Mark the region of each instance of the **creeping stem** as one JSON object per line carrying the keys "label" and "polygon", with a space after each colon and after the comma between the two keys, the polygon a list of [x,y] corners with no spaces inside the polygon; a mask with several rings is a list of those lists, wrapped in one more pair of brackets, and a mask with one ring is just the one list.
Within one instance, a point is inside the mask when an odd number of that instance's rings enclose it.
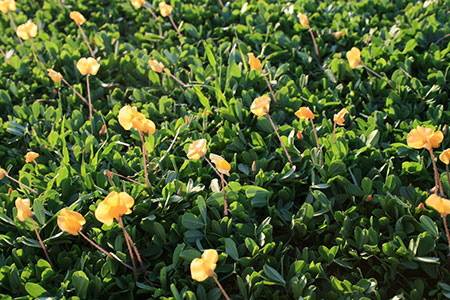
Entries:
{"label": "creeping stem", "polygon": [[33,219],[31,218],[32,223],[34,228],[35,233],[42,248],[47,259],[50,264],[52,269],[55,270],[54,266],[49,256],[41,238],[39,234],[35,223]]}
{"label": "creeping stem", "polygon": [[292,167],[293,165],[290,155],[289,155],[287,150],[280,136],[276,127],[269,114],[266,114],[276,134],[284,150],[289,161]]}

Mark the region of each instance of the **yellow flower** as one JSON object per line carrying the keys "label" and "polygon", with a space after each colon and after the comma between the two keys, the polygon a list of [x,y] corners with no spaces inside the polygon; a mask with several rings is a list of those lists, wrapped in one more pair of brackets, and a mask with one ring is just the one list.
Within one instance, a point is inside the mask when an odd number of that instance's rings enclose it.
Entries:
{"label": "yellow flower", "polygon": [[339,32],[334,32],[333,34],[335,38],[338,38],[343,35],[343,32],[341,31],[337,31]]}
{"label": "yellow flower", "polygon": [[26,163],[33,162],[38,156],[39,158],[39,154],[35,152],[31,152],[31,151],[29,152],[25,155]]}
{"label": "yellow flower", "polygon": [[251,105],[250,109],[252,113],[259,117],[263,116],[269,113],[270,107],[270,101],[271,101],[270,97],[266,96],[255,98]]}
{"label": "yellow flower", "polygon": [[260,60],[256,58],[252,52],[251,52],[247,54],[249,58],[250,69],[253,70],[262,70],[261,65],[261,64]]}
{"label": "yellow flower", "polygon": [[80,214],[77,212],[72,211],[65,208],[63,209],[62,209],[58,217],[57,218],[57,224],[59,228],[63,231],[76,236],[86,222],[84,217]]}
{"label": "yellow flower", "polygon": [[334,121],[339,125],[344,125],[345,119],[344,120],[345,115],[349,113],[347,109],[345,107],[338,112],[339,113],[334,115]]}
{"label": "yellow flower", "polygon": [[187,156],[190,159],[196,160],[202,157],[206,154],[207,150],[206,146],[207,142],[206,139],[199,139],[190,144]]}
{"label": "yellow flower", "polygon": [[204,251],[201,258],[196,258],[192,261],[190,266],[191,274],[192,278],[197,281],[203,281],[210,277],[214,276],[214,272],[218,259],[218,254],[216,250],[212,249],[209,249]]}
{"label": "yellow flower", "polygon": [[424,148],[428,150],[439,147],[439,146],[443,139],[443,134],[440,130],[435,132],[433,129],[419,126],[415,129],[411,130],[407,137],[407,142],[408,146],[416,149],[420,149]]}
{"label": "yellow flower", "polygon": [[24,222],[27,219],[32,217],[32,212],[30,206],[30,200],[28,199],[17,198],[15,202],[15,203],[17,210],[17,217],[20,221]]}
{"label": "yellow flower", "polygon": [[446,150],[442,152],[439,156],[439,159],[444,163],[448,165],[450,162],[450,149],[446,149]]}
{"label": "yellow flower", "polygon": [[52,69],[47,69],[48,74],[49,76],[54,82],[61,83],[61,82],[63,78],[64,77],[60,74],[62,73],[57,72]]}
{"label": "yellow flower", "polygon": [[100,203],[95,211],[95,217],[101,222],[109,226],[112,224],[114,219],[119,220],[120,216],[124,214],[129,214],[132,212],[130,208],[134,206],[134,199],[128,194],[124,192],[112,192]]}
{"label": "yellow flower", "polygon": [[33,38],[37,36],[37,31],[38,29],[36,25],[30,20],[28,20],[25,24],[19,25],[16,32],[18,36],[24,40],[26,40],[30,38]]}
{"label": "yellow flower", "polygon": [[118,119],[121,126],[126,130],[130,130],[132,127],[132,121],[137,111],[136,107],[132,107],[128,105],[127,105],[123,107],[122,107],[119,112]]}
{"label": "yellow flower", "polygon": [[81,25],[86,22],[86,20],[85,18],[80,12],[76,11],[71,11],[70,13],[70,17],[73,21],[74,20],[77,25]]}
{"label": "yellow flower", "polygon": [[138,112],[136,107],[132,107],[127,105],[122,107],[119,113],[118,119],[121,126],[126,130],[130,130],[132,127],[137,130],[149,134],[153,134],[156,129],[154,122],[146,118],[143,114]]}
{"label": "yellow flower", "polygon": [[150,120],[146,118],[135,118],[132,120],[132,124],[135,129],[144,133],[150,134],[154,134],[155,130],[156,132],[156,127],[153,121]]}
{"label": "yellow flower", "polygon": [[217,169],[220,173],[225,174],[228,176],[230,176],[229,172],[231,168],[230,164],[222,157],[218,155],[214,154],[210,154],[210,160],[215,164]]}
{"label": "yellow flower", "polygon": [[160,2],[159,5],[160,12],[163,17],[169,16],[171,13],[173,9],[171,5],[167,4],[163,1],[164,2]]}
{"label": "yellow flower", "polygon": [[314,119],[315,117],[312,111],[307,107],[302,107],[294,114],[298,117],[301,118]]}
{"label": "yellow flower", "polygon": [[149,62],[148,60],[150,66],[153,71],[160,73],[164,70],[165,67],[164,64],[159,62],[155,60],[150,59]]}
{"label": "yellow flower", "polygon": [[348,60],[349,64],[352,69],[354,69],[360,64],[361,60],[361,53],[359,49],[355,47],[354,46],[351,50],[346,53],[346,56]]}
{"label": "yellow flower", "polygon": [[2,0],[4,1],[0,1],[0,11],[3,13],[8,13],[10,11],[15,11],[16,9],[16,4],[14,0]]}
{"label": "yellow flower", "polygon": [[92,57],[86,58],[82,57],[77,63],[77,68],[81,74],[82,75],[90,74],[95,76],[96,75],[98,71],[100,66],[98,62],[93,58]]}
{"label": "yellow flower", "polygon": [[0,180],[1,180],[7,175],[9,174],[2,168],[0,168]]}
{"label": "yellow flower", "polygon": [[144,4],[145,6],[145,2],[147,1],[143,0],[130,0],[132,5],[133,5],[135,9],[138,9],[141,8]]}
{"label": "yellow flower", "polygon": [[298,16],[301,26],[305,27],[309,27],[309,20],[306,14],[300,13],[298,13],[297,18]]}
{"label": "yellow flower", "polygon": [[431,194],[427,199],[425,203],[429,206],[438,211],[444,219],[450,212],[450,200],[440,197],[435,194]]}

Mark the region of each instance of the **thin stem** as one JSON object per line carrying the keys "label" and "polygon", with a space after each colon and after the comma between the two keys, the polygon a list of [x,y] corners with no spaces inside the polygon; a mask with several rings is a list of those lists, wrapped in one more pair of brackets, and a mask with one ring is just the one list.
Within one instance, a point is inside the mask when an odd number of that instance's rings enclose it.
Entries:
{"label": "thin stem", "polygon": [[[205,159],[212,168],[220,178],[221,174],[221,173],[217,171],[217,170],[211,162],[205,155],[204,157]],[[224,178],[224,183],[227,185],[228,184]]]}
{"label": "thin stem", "polygon": [[229,296],[228,295],[225,291],[220,283],[217,278],[215,274],[214,273],[213,277],[216,283],[226,299],[229,300],[230,300]]}
{"label": "thin stem", "polygon": [[276,99],[275,95],[273,91],[269,81],[265,73],[264,72],[262,73],[265,80],[272,96],[276,104],[277,103],[278,103]]}
{"label": "thin stem", "polygon": [[4,173],[5,176],[9,179],[17,183],[21,186],[29,190],[37,195],[38,195],[38,192],[24,184],[8,175],[9,174]]}
{"label": "thin stem", "polygon": [[127,180],[134,183],[138,184],[143,185],[143,183],[136,181],[123,175],[107,170],[106,171],[112,174]]}
{"label": "thin stem", "polygon": [[222,1],[223,0],[219,0],[220,6],[221,4],[222,9],[226,8],[225,7]]}
{"label": "thin stem", "polygon": [[293,164],[289,154],[282,140],[274,123],[269,114],[266,114],[279,140],[282,146],[289,161],[291,165],[292,167],[293,165]]}
{"label": "thin stem", "polygon": [[[78,91],[63,78],[62,79],[62,80],[65,84],[71,88],[76,95],[80,97],[81,100],[85,102],[85,104],[89,105],[89,103]],[[98,111],[94,108],[92,108],[94,112],[96,112]]]}
{"label": "thin stem", "polygon": [[17,28],[15,23],[10,12],[8,12],[8,15],[11,23],[18,38],[21,45],[23,45],[23,41],[22,40],[17,34]]}
{"label": "thin stem", "polygon": [[77,232],[84,238],[93,246],[98,250],[106,255],[111,258],[114,259],[119,262],[127,268],[133,270],[133,267],[127,264],[122,261],[115,255],[109,252],[108,252],[101,247],[90,239],[84,234],[80,231]]}
{"label": "thin stem", "polygon": [[156,173],[156,169],[160,166],[160,164],[169,153],[174,145],[181,129],[183,127],[181,126],[180,125],[169,147],[164,155],[165,156],[162,156],[158,162],[157,166],[155,167],[155,171]]}
{"label": "thin stem", "polygon": [[45,72],[46,70],[43,63],[40,58],[34,43],[32,39],[33,38],[28,39],[30,40],[32,47],[37,58],[39,62],[41,67],[44,71]]}
{"label": "thin stem", "polygon": [[9,60],[6,55],[7,54],[3,51],[4,50],[0,48],[0,53],[4,56],[4,60],[5,62],[9,62]]}
{"label": "thin stem", "polygon": [[145,5],[144,6],[147,10],[152,16],[154,19],[158,19],[158,18],[154,12],[148,7]]}
{"label": "thin stem", "polygon": [[88,98],[89,114],[89,119],[91,122],[92,124],[92,109],[91,96],[90,89],[89,78],[90,74],[87,74],[86,78],[87,84]]}
{"label": "thin stem", "polygon": [[148,192],[150,193],[150,189],[148,177],[147,164],[146,160],[147,154],[147,152],[145,144],[144,136],[143,132],[139,130],[139,135],[141,140],[142,146],[143,159],[144,169],[145,180]]}
{"label": "thin stem", "polygon": [[363,67],[370,72],[375,75],[379,78],[384,80],[386,79],[388,84],[391,85],[389,79],[386,78],[381,76],[381,75],[376,72],[370,68],[363,64],[362,65]]}
{"label": "thin stem", "polygon": [[228,212],[226,197],[225,186],[223,174],[221,172],[221,178],[222,188],[224,200],[224,215],[227,216]]}
{"label": "thin stem", "polygon": [[54,265],[53,264],[49,256],[41,238],[39,234],[35,223],[33,219],[31,218],[32,223],[37,237],[40,244],[44,252],[47,259],[50,264],[52,269],[55,271]]}
{"label": "thin stem", "polygon": [[87,46],[89,50],[92,57],[95,58],[94,52],[93,51],[84,32],[84,31],[81,26],[77,23],[77,25]]}
{"label": "thin stem", "polygon": [[313,129],[314,134],[315,136],[317,148],[320,148],[318,137],[315,127],[314,123],[312,119],[310,119]]}
{"label": "thin stem", "polygon": [[122,220],[120,216],[119,218],[119,223],[121,226],[124,232],[125,238],[128,239],[128,240],[130,244],[133,248],[136,255],[138,261],[141,266],[141,268],[144,272],[145,271],[145,267],[142,260],[140,255],[138,251],[131,238],[131,237],[125,229],[124,225]]}
{"label": "thin stem", "polygon": [[332,141],[334,144],[335,140],[335,136],[336,126],[336,121],[334,121],[333,130],[333,136]]}
{"label": "thin stem", "polygon": [[119,217],[118,221],[123,231],[125,239],[130,255],[132,261],[133,271],[133,275],[136,282],[137,278],[137,271],[133,252],[131,248],[130,243],[127,237],[128,234],[127,233],[123,225],[123,223],[121,217]]}
{"label": "thin stem", "polygon": [[188,86],[188,85],[184,83],[179,79],[173,75],[169,70],[168,72],[165,72],[181,85],[185,88],[189,87]]}
{"label": "thin stem", "polygon": [[436,41],[435,44],[437,44],[444,39],[448,37],[450,37],[450,33],[448,34],[447,34],[441,38]]}
{"label": "thin stem", "polygon": [[183,41],[183,37],[180,33],[178,28],[175,23],[171,15],[169,15],[169,18],[174,28],[179,36],[181,40],[182,41]]}
{"label": "thin stem", "polygon": [[438,187],[441,194],[442,197],[446,197],[445,196],[443,192],[442,184],[440,184],[440,180],[439,175],[435,161],[435,157],[434,155],[433,148],[429,148],[431,149],[429,150],[432,161],[434,171],[435,179],[435,184],[436,186],[435,190],[435,194],[437,194],[437,189]]}
{"label": "thin stem", "polygon": [[309,30],[311,37],[312,38],[315,50],[316,56],[320,59],[319,51],[318,48],[314,34],[312,28],[309,29]]}
{"label": "thin stem", "polygon": [[[441,216],[443,220],[445,229],[448,242],[449,248],[450,251],[450,235],[447,224],[446,219],[446,217],[442,216]],[[450,253],[449,254],[450,256]]]}

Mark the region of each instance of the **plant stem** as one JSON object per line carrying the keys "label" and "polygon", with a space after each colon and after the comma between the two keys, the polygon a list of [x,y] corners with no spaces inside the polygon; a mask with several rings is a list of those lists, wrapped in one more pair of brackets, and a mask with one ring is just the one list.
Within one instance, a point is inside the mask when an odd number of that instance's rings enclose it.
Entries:
{"label": "plant stem", "polygon": [[224,216],[227,216],[228,212],[227,210],[228,210],[226,198],[225,186],[223,174],[221,173],[220,175],[221,179],[223,195],[224,199]]}
{"label": "plant stem", "polygon": [[144,6],[147,10],[152,16],[155,20],[156,19],[158,18],[156,15],[150,8],[145,5]]}
{"label": "plant stem", "polygon": [[266,82],[272,96],[275,102],[275,103],[279,103],[277,101],[274,93],[266,75],[263,71],[262,74]]}
{"label": "plant stem", "polygon": [[81,26],[77,22],[77,25],[87,46],[89,50],[92,57],[95,58],[94,52],[93,52],[92,48],[91,48],[86,35],[85,35],[84,31]]}
{"label": "plant stem", "polygon": [[11,24],[12,25],[17,36],[21,45],[23,45],[23,41],[22,40],[17,34],[17,28],[15,23],[10,12],[8,12],[8,16],[10,20]]}
{"label": "plant stem", "polygon": [[8,175],[9,174],[4,173],[5,176],[9,179],[17,183],[21,186],[24,187],[37,195],[38,195],[38,192],[24,184]]}
{"label": "plant stem", "polygon": [[[85,104],[89,105],[89,103],[79,92],[75,90],[75,88],[71,85],[63,78],[62,79],[62,80],[65,84],[71,88],[76,95],[80,97],[81,100],[85,102]],[[92,108],[94,112],[96,112],[98,111],[94,108]]]}
{"label": "plant stem", "polygon": [[4,50],[0,48],[0,53],[4,56],[4,60],[5,62],[9,62],[9,60],[6,55],[7,54],[3,51]]}
{"label": "plant stem", "polygon": [[108,170],[104,170],[111,174],[115,175],[122,178],[134,183],[138,184],[143,185],[143,183],[141,183],[125,176]]}
{"label": "plant stem", "polygon": [[54,265],[53,264],[42,241],[37,229],[36,225],[32,217],[31,219],[32,223],[37,237],[40,244],[44,252],[47,259],[50,264],[52,269],[55,271]]}
{"label": "plant stem", "polygon": [[33,38],[28,39],[30,40],[31,44],[38,61],[39,61],[41,67],[44,71],[45,73],[46,71],[46,70],[43,63],[40,58],[34,43],[32,39]]}
{"label": "plant stem", "polygon": [[144,136],[143,132],[139,130],[139,135],[141,140],[142,146],[143,159],[144,169],[145,180],[148,192],[149,193],[150,193],[150,189],[148,177],[147,164],[146,160],[147,154],[147,152],[145,144]]}
{"label": "plant stem", "polygon": [[221,4],[222,9],[226,8],[225,7],[222,1],[223,0],[219,0],[220,6]]}
{"label": "plant stem", "polygon": [[89,119],[91,122],[92,124],[92,111],[91,96],[90,89],[89,78],[90,74],[87,74],[86,78],[87,84],[88,98],[89,114]]}
{"label": "plant stem", "polygon": [[113,253],[108,252],[101,247],[90,239],[84,234],[80,231],[77,232],[84,238],[93,246],[98,250],[106,255],[111,258],[114,259],[119,262],[127,268],[133,270],[133,267],[127,264],[120,260],[117,256],[112,254]]}
{"label": "plant stem", "polygon": [[317,148],[320,148],[318,137],[315,127],[314,123],[312,119],[310,119],[313,129],[314,134],[315,136]]}
{"label": "plant stem", "polygon": [[[446,217],[442,216],[441,216],[443,220],[445,229],[448,242],[449,247],[449,251],[450,249],[450,235],[447,224],[446,219]],[[450,251],[449,253],[450,256]]]}
{"label": "plant stem", "polygon": [[335,140],[335,136],[336,126],[336,121],[334,121],[333,130],[333,136],[332,141],[334,144]]}
{"label": "plant stem", "polygon": [[289,154],[278,132],[274,123],[269,114],[266,114],[279,140],[282,146],[289,161],[291,165],[292,167],[293,165],[293,164]]}
{"label": "plant stem", "polygon": [[450,33],[448,34],[447,34],[441,38],[436,41],[435,44],[437,44],[444,39],[448,37],[450,37]]}
{"label": "plant stem", "polygon": [[167,73],[170,76],[177,82],[185,88],[186,88],[189,86],[183,82],[175,76],[169,71],[165,73]]}
{"label": "plant stem", "polygon": [[213,277],[216,283],[226,299],[229,300],[230,300],[229,296],[228,295],[225,291],[220,283],[217,278],[215,274],[214,273]]}
{"label": "plant stem", "polygon": [[119,223],[121,226],[124,232],[125,238],[128,239],[129,243],[132,247],[133,248],[136,255],[138,261],[141,266],[142,271],[145,271],[145,265],[144,265],[139,253],[130,236],[127,231],[126,231],[122,220],[120,216],[119,221]]}
{"label": "plant stem", "polygon": [[[205,159],[212,168],[220,178],[221,174],[221,173],[217,171],[217,170],[214,166],[206,156],[204,156]],[[224,178],[224,183],[227,185],[228,184]]]}
{"label": "plant stem", "polygon": [[386,79],[388,84],[391,86],[389,79],[386,78],[381,76],[381,75],[376,72],[370,68],[363,64],[362,65],[363,67],[370,72],[375,75],[379,78],[384,80]]}
{"label": "plant stem", "polygon": [[315,50],[315,52],[318,58],[320,59],[319,51],[318,48],[314,34],[312,28],[309,29],[309,30],[311,37],[312,38]]}
{"label": "plant stem", "polygon": [[442,183],[441,185],[439,175],[435,161],[435,158],[432,146],[429,151],[432,161],[434,171],[435,179],[435,183],[436,187],[435,189],[435,193],[436,195],[438,191],[438,187],[442,197],[446,197],[445,196],[443,192]]}
{"label": "plant stem", "polygon": [[171,15],[169,15],[169,18],[174,28],[178,34],[182,42],[184,41],[183,37],[179,31],[179,30],[174,21]]}
{"label": "plant stem", "polygon": [[130,243],[127,237],[127,233],[124,227],[121,217],[119,217],[118,221],[123,231],[125,239],[130,255],[132,261],[133,271],[133,275],[136,282],[137,279],[137,271],[133,252],[131,248]]}

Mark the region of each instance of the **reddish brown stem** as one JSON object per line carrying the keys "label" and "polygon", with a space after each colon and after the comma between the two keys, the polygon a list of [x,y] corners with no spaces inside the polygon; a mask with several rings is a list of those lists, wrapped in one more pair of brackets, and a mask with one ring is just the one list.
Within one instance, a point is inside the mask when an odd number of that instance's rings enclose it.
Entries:
{"label": "reddish brown stem", "polygon": [[87,74],[86,78],[87,84],[88,98],[89,114],[89,119],[92,123],[92,109],[91,96],[90,89],[89,78],[90,74]]}
{"label": "reddish brown stem", "polygon": [[144,170],[145,180],[148,192],[149,193],[150,193],[150,189],[148,177],[147,164],[146,160],[147,154],[147,152],[145,144],[144,136],[143,132],[139,131],[139,133],[142,145],[143,161],[144,166]]}
{"label": "reddish brown stem", "polygon": [[278,103],[276,99],[275,95],[273,91],[270,83],[267,77],[264,72],[262,74],[266,82],[271,94],[273,99],[274,99],[275,103]]}
{"label": "reddish brown stem", "polygon": [[183,37],[179,31],[179,30],[174,21],[171,15],[169,15],[169,18],[174,28],[179,36],[181,40],[182,41],[183,41]]}
{"label": "reddish brown stem", "polygon": [[119,217],[118,221],[123,231],[125,239],[130,255],[132,261],[133,271],[133,275],[136,282],[137,278],[137,273],[136,264],[134,259],[134,255],[130,245],[130,243],[127,237],[127,233],[123,225],[123,223],[121,217]]}
{"label": "reddish brown stem", "polygon": [[370,68],[363,64],[362,65],[365,69],[373,74],[379,78],[383,80],[387,80],[387,82],[390,86],[391,84],[390,82],[389,79],[386,78],[381,76],[381,75]]}
{"label": "reddish brown stem", "polygon": [[218,280],[216,275],[214,273],[213,277],[216,283],[226,299],[226,300],[230,300],[230,299],[228,295],[225,290],[224,290],[222,286]]}
{"label": "reddish brown stem", "polygon": [[332,141],[334,144],[335,140],[335,136],[336,126],[336,121],[334,121],[333,130],[333,136]]}
{"label": "reddish brown stem", "polygon": [[226,8],[225,7],[222,1],[223,0],[219,0],[220,6],[221,4],[222,9]]}
{"label": "reddish brown stem", "polygon": [[312,38],[315,50],[316,56],[320,59],[319,51],[318,48],[314,34],[312,28],[309,29],[309,30],[311,37]]}
{"label": "reddish brown stem", "polygon": [[189,85],[187,85],[179,79],[173,75],[169,70],[168,72],[166,73],[170,76],[177,82],[185,88],[189,87],[187,86]]}
{"label": "reddish brown stem", "polygon": [[155,20],[156,19],[158,18],[156,15],[150,8],[145,5],[144,6],[147,10],[152,16]]}
{"label": "reddish brown stem", "polygon": [[[212,168],[220,178],[221,174],[221,173],[217,171],[217,170],[211,162],[205,155],[204,157],[205,159]],[[228,184],[224,178],[224,183],[227,185]]]}
{"label": "reddish brown stem", "polygon": [[[63,78],[62,77],[62,81],[73,90],[74,93],[84,102],[85,102],[85,104],[89,105],[89,102],[71,85]],[[94,112],[96,112],[98,111],[94,108],[92,108]]]}
{"label": "reddish brown stem", "polygon": [[11,24],[12,25],[17,36],[21,45],[23,45],[23,41],[22,40],[17,34],[17,28],[15,23],[10,12],[8,12],[8,16],[10,20]]}
{"label": "reddish brown stem", "polygon": [[292,167],[293,165],[293,164],[289,154],[282,140],[274,123],[269,114],[266,114],[277,136],[282,146],[289,161],[291,165]]}
{"label": "reddish brown stem", "polygon": [[7,174],[4,173],[5,176],[9,179],[15,182],[21,186],[29,190],[37,195],[38,195],[38,192],[24,184],[17,180],[13,178]]}
{"label": "reddish brown stem", "polygon": [[437,44],[444,39],[448,37],[450,37],[450,33],[448,34],[447,34],[441,38],[436,41],[435,44]]}
{"label": "reddish brown stem", "polygon": [[123,222],[121,218],[119,218],[119,223],[123,230],[125,237],[126,238],[133,249],[136,255],[138,261],[141,267],[142,271],[145,271],[145,267],[142,260],[140,255],[130,236],[126,230],[123,224]]}
{"label": "reddish brown stem", "polygon": [[[441,216],[443,220],[445,229],[448,242],[449,247],[449,251],[450,249],[450,235],[447,224],[446,219],[446,217]],[[450,251],[449,253],[450,256]]]}
{"label": "reddish brown stem", "polygon": [[81,26],[77,23],[77,25],[87,46],[90,52],[91,56],[91,57],[95,58],[94,52],[93,52],[92,48],[91,48],[86,35],[85,35],[84,31]]}
{"label": "reddish brown stem", "polygon": [[39,62],[41,67],[44,71],[45,73],[46,71],[46,70],[43,63],[40,58],[34,43],[32,39],[33,38],[28,39],[30,40],[32,47],[37,59]]}
{"label": "reddish brown stem", "polygon": [[31,218],[32,223],[35,231],[35,233],[41,246],[48,261],[51,266],[51,268],[55,271],[54,265],[53,264],[49,256],[41,238],[39,234],[35,223],[33,219]]}
{"label": "reddish brown stem", "polygon": [[106,170],[110,173],[117,176],[127,180],[134,183],[138,184],[143,185],[143,183],[141,183],[125,176],[108,170]]}
{"label": "reddish brown stem", "polygon": [[223,174],[221,172],[220,174],[222,186],[223,195],[224,199],[224,216],[227,216],[228,212],[228,210],[226,196],[225,186]]}
{"label": "reddish brown stem", "polygon": [[440,183],[440,179],[439,175],[435,161],[435,157],[434,155],[433,148],[429,148],[431,149],[429,150],[432,161],[434,171],[435,179],[435,183],[436,187],[435,190],[435,194],[437,194],[438,189],[438,187],[442,197],[446,197],[445,196],[443,192],[442,184]]}
{"label": "reddish brown stem", "polygon": [[314,123],[312,119],[310,119],[313,129],[314,134],[315,136],[317,148],[320,148],[318,137],[315,127]]}

